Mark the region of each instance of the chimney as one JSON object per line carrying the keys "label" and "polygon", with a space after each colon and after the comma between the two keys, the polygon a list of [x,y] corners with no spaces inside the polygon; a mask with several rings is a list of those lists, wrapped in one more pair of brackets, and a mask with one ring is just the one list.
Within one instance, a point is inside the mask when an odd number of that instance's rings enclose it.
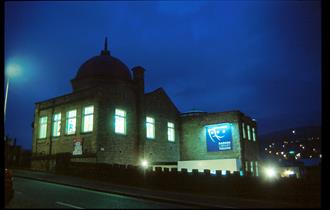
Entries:
{"label": "chimney", "polygon": [[133,81],[136,83],[141,94],[144,94],[144,74],[145,70],[144,68],[140,66],[135,66],[137,67],[132,68],[133,74]]}
{"label": "chimney", "polygon": [[140,66],[135,66],[137,67],[132,68],[133,76],[133,82],[135,83],[136,89],[137,102],[136,105],[137,114],[136,123],[138,125],[137,134],[138,138],[137,139],[137,153],[139,157],[144,159],[145,153],[144,147],[145,143],[145,126],[144,122],[145,118],[145,109],[144,88],[144,73],[145,69]]}

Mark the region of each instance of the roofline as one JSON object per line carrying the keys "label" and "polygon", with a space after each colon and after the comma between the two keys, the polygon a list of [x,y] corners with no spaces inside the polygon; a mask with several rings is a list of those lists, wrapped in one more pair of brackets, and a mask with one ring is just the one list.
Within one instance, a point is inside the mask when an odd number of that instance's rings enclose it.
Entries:
{"label": "roofline", "polygon": [[[63,97],[66,97],[77,94],[77,93],[86,92],[90,90],[91,89],[93,89],[93,86],[92,88],[84,89],[82,89],[75,91],[74,92],[59,96],[45,100],[41,101],[35,102],[36,106],[38,104],[40,104],[54,100],[59,99]],[[96,85],[94,88],[97,87]]]}
{"label": "roofline", "polygon": [[175,104],[172,100],[168,95],[164,89],[165,88],[160,87],[148,93],[145,93],[145,95],[149,95],[154,94],[159,91],[163,92],[164,94],[169,100],[173,105],[178,113],[180,114],[180,112],[176,105]]}

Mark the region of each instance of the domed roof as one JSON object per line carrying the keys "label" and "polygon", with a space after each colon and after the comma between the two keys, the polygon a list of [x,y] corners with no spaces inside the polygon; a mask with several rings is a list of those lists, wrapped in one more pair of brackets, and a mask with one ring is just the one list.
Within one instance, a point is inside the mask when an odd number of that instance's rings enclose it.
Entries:
{"label": "domed roof", "polygon": [[128,67],[122,62],[118,59],[112,56],[108,55],[102,55],[98,56],[95,56],[91,58],[81,65],[76,76],[76,79],[91,78],[115,78],[125,80],[130,80],[131,76]]}
{"label": "domed roof", "polygon": [[79,80],[87,78],[97,78],[108,79],[106,78],[112,79],[131,80],[131,77],[129,69],[124,63],[117,58],[114,57],[110,55],[110,53],[107,49],[107,38],[105,41],[105,49],[101,51],[101,55],[92,57],[80,66],[75,79]]}

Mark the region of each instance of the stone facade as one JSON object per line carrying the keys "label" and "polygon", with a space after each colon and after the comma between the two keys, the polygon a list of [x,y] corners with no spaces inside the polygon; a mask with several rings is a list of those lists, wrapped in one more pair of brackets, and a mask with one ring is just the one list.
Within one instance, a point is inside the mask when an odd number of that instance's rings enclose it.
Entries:
{"label": "stone facade", "polygon": [[[179,124],[179,112],[170,99],[166,94],[164,90],[160,88],[150,93],[146,94],[145,107],[145,111],[146,115],[155,118],[155,139],[150,139],[144,138],[144,153],[146,159],[154,160],[154,162],[175,162],[179,160],[179,143],[180,145],[179,136],[179,130],[178,132]],[[168,121],[174,123],[175,128],[175,138],[174,142],[168,141],[167,125]]]}
{"label": "stone facade", "polygon": [[[213,160],[230,158],[240,160],[241,162],[258,160],[257,147],[258,141],[248,141],[242,137],[242,122],[256,129],[256,123],[239,111],[216,113],[193,113],[180,115],[179,111],[163,89],[159,88],[146,94],[144,88],[144,69],[138,65],[130,70],[118,59],[111,56],[105,44],[105,48],[101,53],[85,62],[79,69],[76,77],[71,81],[73,92],[69,94],[36,103],[34,116],[32,153],[35,158],[32,162],[32,168],[36,169],[51,170],[57,164],[55,159],[48,158],[57,154],[68,153],[73,154],[75,141],[82,141],[82,154],[73,156],[70,161],[87,162],[95,162],[130,165],[139,165],[142,160],[147,160],[153,165],[175,165],[178,160]],[[206,152],[204,125],[223,123],[224,122],[232,123],[233,135],[233,149],[229,151],[211,152]],[[82,133],[83,110],[85,106],[93,106],[93,131]],[[70,136],[65,133],[67,119],[65,114],[72,109],[77,109],[76,124],[76,132]],[[124,110],[126,114],[125,119],[125,133],[121,134],[115,132],[115,109]],[[155,122],[155,138],[151,139],[146,137],[146,116],[154,118]],[[61,113],[61,123],[60,136],[52,137],[53,118],[55,113]],[[47,138],[39,139],[40,120],[41,116],[47,116]],[[168,141],[168,122],[173,123],[175,136],[174,141]]]}
{"label": "stone facade", "polygon": [[[140,66],[132,68],[133,78],[131,78],[130,73],[126,66],[120,60],[110,56],[110,53],[102,51],[103,54],[92,58],[81,66],[75,79],[71,80],[73,92],[69,94],[44,101],[36,103],[34,120],[33,141],[33,155],[38,157],[41,156],[49,156],[64,153],[73,153],[75,140],[82,140],[82,154],[73,161],[113,163],[128,165],[136,165],[140,164],[141,160],[146,159],[151,163],[166,162],[174,162],[179,160],[179,142],[178,121],[179,113],[177,109],[163,89],[158,89],[149,93],[144,93],[144,69]],[[94,105],[93,122],[93,128],[92,132],[82,133],[83,107]],[[73,109],[77,109],[76,124],[76,133],[71,135],[65,134],[66,120],[66,113]],[[115,132],[115,109],[125,110],[126,114],[125,119],[126,133],[120,134]],[[153,116],[155,120],[155,139],[151,140],[146,138],[146,116]],[[61,123],[60,136],[56,137],[52,136],[53,115],[57,113],[61,113]],[[48,161],[38,159],[33,161],[32,168],[53,168],[54,164],[54,160]],[[42,116],[47,116],[47,138],[39,139],[40,119]],[[173,122],[175,126],[175,142],[168,141],[167,134],[167,122]],[[96,158],[89,158],[93,154]]]}
{"label": "stone facade", "polygon": [[[98,130],[96,126],[92,133],[83,133],[80,128],[81,128],[81,124],[82,112],[83,107],[90,105],[94,105],[94,118],[96,122],[98,119],[98,105],[97,100],[94,94],[95,90],[91,89],[59,97],[43,102],[36,103],[35,117],[34,124],[34,130],[32,150],[34,154],[42,155],[46,155],[59,153],[72,152],[73,150],[73,145],[72,138],[84,138],[84,153],[96,153],[96,141],[95,141],[97,134]],[[77,130],[76,134],[72,135],[66,135],[65,132],[66,117],[66,112],[73,109],[77,109]],[[55,113],[61,113],[61,127],[60,131],[61,135],[57,137],[54,137],[51,135],[52,131],[52,118]],[[38,136],[40,127],[39,124],[39,119],[43,116],[47,116],[47,134],[46,138],[40,139]]]}
{"label": "stone facade", "polygon": [[[259,160],[258,149],[258,142],[255,134],[255,142],[252,138],[252,131],[250,134],[250,141],[247,134],[243,139],[242,122],[245,122],[245,125],[249,125],[251,129],[254,128],[256,132],[256,122],[239,111],[231,111],[229,112],[224,112],[212,113],[200,112],[181,114],[181,121],[180,141],[181,146],[180,149],[181,161],[198,160],[234,159],[239,161],[238,165],[240,166],[241,170],[246,170],[244,163],[247,161],[254,161],[254,163]],[[231,123],[232,139],[232,149],[223,151],[211,152],[207,152],[206,137],[206,131],[205,126],[217,124],[221,124],[222,123]]]}

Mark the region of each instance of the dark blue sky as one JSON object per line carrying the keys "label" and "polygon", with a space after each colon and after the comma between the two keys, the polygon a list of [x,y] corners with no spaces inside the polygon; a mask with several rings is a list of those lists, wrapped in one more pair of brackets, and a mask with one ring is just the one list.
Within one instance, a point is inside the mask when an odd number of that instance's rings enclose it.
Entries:
{"label": "dark blue sky", "polygon": [[310,125],[321,125],[321,10],[319,1],[201,1],[185,2],[166,1],[94,2],[90,1],[76,2],[52,2],[5,2],[5,66],[14,63],[21,67],[21,75],[11,79],[9,90],[5,127],[7,134],[17,138],[17,143],[31,149],[32,139],[32,124],[34,111],[34,103],[72,92],[70,81],[75,76],[80,65],[92,56],[98,55],[103,47],[104,37],[108,35],[110,52],[121,60],[130,68],[140,64],[146,69],[145,78],[146,91],[151,91],[162,86],[182,113],[196,108],[208,112],[219,112],[233,110],[240,110],[258,121],[259,134],[286,128]]}

